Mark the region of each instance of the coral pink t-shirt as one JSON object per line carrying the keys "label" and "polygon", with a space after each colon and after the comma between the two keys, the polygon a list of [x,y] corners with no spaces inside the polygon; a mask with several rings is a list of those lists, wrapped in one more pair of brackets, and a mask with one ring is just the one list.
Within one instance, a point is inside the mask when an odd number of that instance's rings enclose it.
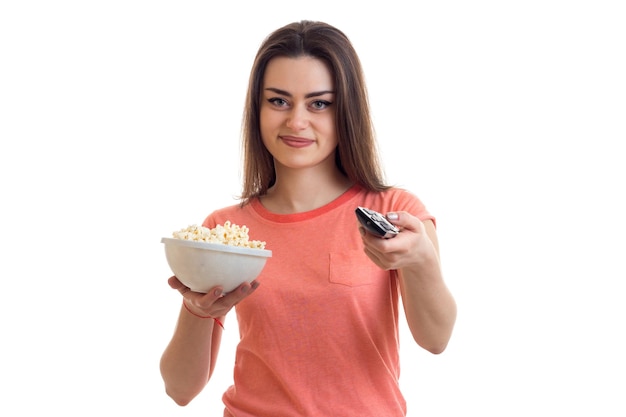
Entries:
{"label": "coral pink t-shirt", "polygon": [[282,417],[299,416],[348,417],[393,417],[406,415],[406,402],[399,388],[398,284],[395,271],[385,271],[376,266],[364,253],[355,212],[358,205],[384,213],[392,211],[407,211],[423,220],[434,219],[417,197],[407,191],[395,188],[382,192],[368,192],[356,185],[330,203],[312,211],[284,215],[268,212],[257,199],[242,207],[235,205],[218,210],[209,215],[203,224],[211,228],[226,221],[249,227],[250,239],[265,241],[272,254],[258,279],[261,285],[256,292],[235,307],[240,335],[234,367],[234,383],[224,394],[225,416],[244,417]]}

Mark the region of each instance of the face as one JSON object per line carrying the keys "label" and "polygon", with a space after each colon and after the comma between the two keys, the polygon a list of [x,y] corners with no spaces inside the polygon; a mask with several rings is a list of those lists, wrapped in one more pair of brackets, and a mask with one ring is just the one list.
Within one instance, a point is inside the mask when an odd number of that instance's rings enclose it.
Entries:
{"label": "face", "polygon": [[300,57],[296,58],[276,57],[267,64],[262,87],[262,101],[260,109],[260,124],[263,143],[274,158],[276,168],[298,169],[316,167],[335,167],[334,155],[337,144],[333,103],[335,97],[333,83],[330,70],[323,61],[310,57]]}

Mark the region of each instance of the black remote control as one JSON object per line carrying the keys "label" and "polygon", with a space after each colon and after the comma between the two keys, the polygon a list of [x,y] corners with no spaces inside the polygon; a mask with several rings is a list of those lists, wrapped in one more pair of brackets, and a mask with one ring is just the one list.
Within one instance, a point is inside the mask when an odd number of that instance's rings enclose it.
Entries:
{"label": "black remote control", "polygon": [[399,233],[399,229],[388,221],[385,217],[376,211],[359,206],[355,211],[357,217],[359,221],[367,230],[373,234],[383,238],[391,238]]}

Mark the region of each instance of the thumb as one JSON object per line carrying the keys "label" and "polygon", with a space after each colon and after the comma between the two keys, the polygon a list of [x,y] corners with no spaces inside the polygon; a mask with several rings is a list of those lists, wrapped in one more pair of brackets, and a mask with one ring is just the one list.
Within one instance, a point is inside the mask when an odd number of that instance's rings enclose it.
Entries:
{"label": "thumb", "polygon": [[401,229],[416,230],[419,226],[419,219],[406,212],[388,212],[385,217],[393,224]]}

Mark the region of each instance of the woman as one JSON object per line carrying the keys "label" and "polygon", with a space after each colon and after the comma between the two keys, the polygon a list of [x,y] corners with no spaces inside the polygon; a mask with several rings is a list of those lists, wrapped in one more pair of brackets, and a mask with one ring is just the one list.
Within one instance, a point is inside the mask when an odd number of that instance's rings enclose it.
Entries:
{"label": "woman", "polygon": [[[179,405],[186,405],[204,388],[216,364],[225,315],[235,306],[240,334],[234,370],[234,384],[224,394],[225,416],[245,417],[252,416],[406,416],[406,404],[398,385],[399,370],[398,337],[399,299],[401,295],[406,319],[416,343],[436,355],[446,349],[456,318],[456,304],[442,278],[434,219],[415,195],[385,184],[379,164],[364,81],[358,56],[346,36],[334,27],[320,22],[303,21],[282,27],[269,36],[258,51],[251,73],[243,126],[244,176],[241,203],[212,212],[202,225],[212,228],[227,221],[248,226],[252,238],[264,240],[273,254],[258,279],[224,295],[220,286],[206,294],[192,292],[173,276],[168,284],[184,296],[175,332],[161,359],[161,370],[167,394]],[[357,222],[354,211],[359,205],[382,213],[402,231],[392,239],[382,239],[366,232]]]}

